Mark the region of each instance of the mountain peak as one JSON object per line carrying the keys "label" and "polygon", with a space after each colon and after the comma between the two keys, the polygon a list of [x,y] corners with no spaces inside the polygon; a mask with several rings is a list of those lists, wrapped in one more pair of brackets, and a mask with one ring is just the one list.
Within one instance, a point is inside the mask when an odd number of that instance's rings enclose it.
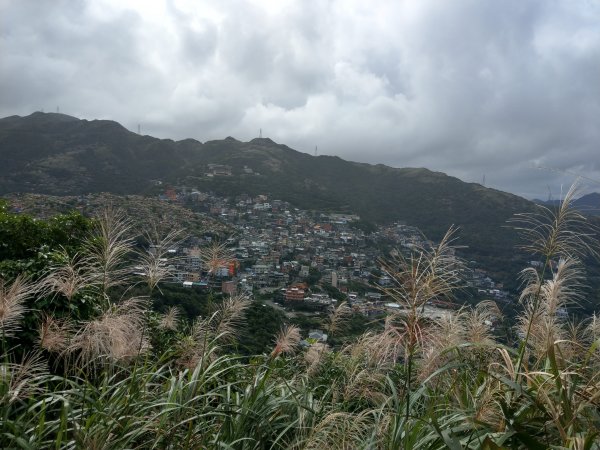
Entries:
{"label": "mountain peak", "polygon": [[578,209],[582,212],[592,215],[600,215],[600,193],[594,192],[583,196],[579,198],[573,202],[573,206]]}
{"label": "mountain peak", "polygon": [[65,114],[55,113],[34,112],[32,114],[25,116],[14,115],[0,119],[0,126],[6,129],[10,128],[11,129],[55,129],[68,124],[75,124],[81,121],[80,119]]}
{"label": "mountain peak", "polygon": [[278,144],[271,139],[267,137],[268,138],[254,138],[248,142],[255,144],[263,144],[276,145]]}
{"label": "mountain peak", "polygon": [[131,132],[118,122],[112,120],[100,119],[96,119],[89,121],[83,121],[91,125],[95,128],[99,128],[101,129],[115,131],[117,130]]}
{"label": "mountain peak", "polygon": [[48,123],[55,122],[76,122],[81,119],[68,115],[60,113],[56,113],[44,112],[37,111],[27,116],[26,116],[21,119],[27,120],[31,120],[39,123],[44,122]]}

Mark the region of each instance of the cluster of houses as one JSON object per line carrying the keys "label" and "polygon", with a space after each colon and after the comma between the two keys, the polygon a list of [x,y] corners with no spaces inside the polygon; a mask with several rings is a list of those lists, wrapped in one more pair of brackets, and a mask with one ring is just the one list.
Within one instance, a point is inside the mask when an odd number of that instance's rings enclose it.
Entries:
{"label": "cluster of houses", "polygon": [[[301,303],[326,306],[334,304],[335,300],[323,286],[335,288],[356,309],[367,315],[393,308],[377,286],[386,287],[392,282],[381,270],[381,247],[408,249],[431,246],[416,227],[398,224],[381,227],[367,234],[354,224],[361,218],[351,214],[334,214],[301,210],[284,201],[264,195],[251,196],[243,194],[236,197],[224,198],[214,194],[185,188],[169,189],[159,197],[164,201],[177,201],[227,224],[233,232],[223,243],[231,257],[209,272],[203,261],[203,248],[215,241],[212,236],[196,237],[175,251],[178,257],[173,281],[182,282],[184,286],[219,289],[226,293],[241,292],[250,295],[256,292],[277,294],[284,302],[294,305]],[[480,269],[466,268],[463,275],[469,284],[497,298],[505,297],[505,292]],[[213,170],[225,170],[214,166]]]}

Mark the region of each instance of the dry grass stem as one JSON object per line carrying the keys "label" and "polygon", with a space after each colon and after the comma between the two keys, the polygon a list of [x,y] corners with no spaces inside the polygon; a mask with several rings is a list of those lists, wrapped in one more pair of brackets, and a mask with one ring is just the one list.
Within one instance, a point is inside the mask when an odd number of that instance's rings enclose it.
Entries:
{"label": "dry grass stem", "polygon": [[344,325],[346,320],[352,316],[352,309],[348,306],[347,302],[343,302],[329,315],[329,319],[328,334],[332,335],[341,330]]}
{"label": "dry grass stem", "polygon": [[3,404],[9,404],[19,400],[26,399],[43,392],[48,372],[46,364],[39,353],[31,353],[25,355],[20,363],[6,362],[0,364],[0,384],[3,385],[1,400]]}
{"label": "dry grass stem", "polygon": [[333,448],[341,450],[349,450],[359,448],[366,442],[373,428],[374,424],[368,413],[353,414],[345,412],[332,412],[323,418],[312,430],[307,440],[303,444],[302,448],[306,450],[312,450]]}
{"label": "dry grass stem", "polygon": [[538,255],[547,260],[558,257],[581,257],[587,254],[598,256],[598,250],[594,244],[594,229],[583,215],[571,206],[578,192],[578,183],[575,181],[556,210],[543,206],[538,206],[538,212],[517,214],[512,221],[526,244],[522,245],[523,249],[530,253]]}
{"label": "dry grass stem", "polygon": [[148,303],[147,299],[133,298],[118,305],[109,307],[107,311],[98,318],[84,323],[82,327],[75,333],[66,351],[77,354],[78,360],[85,364],[100,361],[114,362],[118,361],[126,362],[134,358],[143,352],[149,349],[149,343],[144,333]]}
{"label": "dry grass stem", "polygon": [[242,295],[235,295],[223,301],[219,310],[214,313],[210,320],[210,325],[214,332],[216,338],[225,342],[230,342],[234,340],[241,328],[246,311],[249,306],[248,298]]}
{"label": "dry grass stem", "polygon": [[20,323],[23,316],[27,309],[24,303],[30,296],[34,295],[37,289],[36,285],[26,280],[25,276],[19,276],[9,285],[5,280],[0,279],[0,329],[2,334],[6,337],[11,336],[20,329]]}
{"label": "dry grass stem", "polygon": [[57,319],[51,316],[46,316],[43,319],[39,329],[38,338],[38,344],[40,348],[52,352],[62,352],[67,348],[73,329],[72,325],[68,318],[62,319]]}
{"label": "dry grass stem", "polygon": [[232,252],[227,248],[225,244],[213,243],[213,244],[203,249],[200,256],[204,269],[210,274],[215,274],[217,270],[223,267],[227,267],[230,262],[234,259]]}
{"label": "dry grass stem", "polygon": [[94,282],[95,277],[86,263],[85,259],[78,255],[70,257],[63,248],[61,252],[62,257],[65,261],[64,264],[53,266],[43,280],[41,285],[44,293],[51,294],[59,294],[63,295],[70,301],[81,290],[87,287]]}
{"label": "dry grass stem", "polygon": [[163,280],[173,275],[173,263],[177,262],[179,258],[169,258],[170,266],[165,263],[169,254],[169,250],[177,246],[181,242],[183,234],[183,230],[172,230],[165,237],[160,237],[154,226],[151,231],[145,233],[145,237],[150,247],[149,250],[139,252],[139,258],[145,274],[148,286],[152,290]]}
{"label": "dry grass stem", "polygon": [[166,330],[176,331],[178,327],[181,313],[180,309],[175,306],[171,306],[168,310],[161,318],[159,324],[159,328]]}
{"label": "dry grass stem", "polygon": [[276,339],[274,348],[271,354],[272,357],[276,357],[282,354],[292,354],[298,347],[301,340],[300,329],[299,327],[292,325],[285,325],[282,329],[278,334]]}
{"label": "dry grass stem", "polygon": [[304,359],[307,366],[306,372],[310,377],[317,373],[324,359],[331,351],[328,345],[323,343],[318,342],[311,345],[304,354]]}
{"label": "dry grass stem", "polygon": [[97,221],[95,230],[86,243],[87,256],[86,261],[95,283],[100,289],[102,295],[106,297],[106,291],[113,286],[118,286],[128,282],[131,270],[125,265],[127,255],[132,251],[133,241],[129,234],[131,230],[131,225],[124,211],[109,207],[103,211]]}

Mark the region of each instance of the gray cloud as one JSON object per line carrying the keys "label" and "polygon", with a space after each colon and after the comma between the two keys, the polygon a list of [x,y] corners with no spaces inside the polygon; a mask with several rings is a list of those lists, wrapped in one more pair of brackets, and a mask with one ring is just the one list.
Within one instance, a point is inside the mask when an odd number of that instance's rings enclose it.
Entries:
{"label": "gray cloud", "polygon": [[[343,0],[304,2],[223,0],[212,4],[190,0],[139,3],[118,0],[37,2],[0,0],[0,89],[2,96],[0,115],[27,114],[45,107],[84,118],[111,118],[134,130],[140,122],[144,133],[162,137],[207,140],[231,135],[244,140],[257,136],[259,128],[275,140],[311,154],[316,144],[321,152],[364,162],[423,167],[443,171],[467,181],[481,182],[485,174],[487,185],[530,197],[558,195],[561,184],[569,184],[577,173],[600,181],[599,145],[600,141],[600,3],[534,0],[440,2],[428,0],[366,2]],[[585,189],[600,190],[600,185],[592,183]]]}

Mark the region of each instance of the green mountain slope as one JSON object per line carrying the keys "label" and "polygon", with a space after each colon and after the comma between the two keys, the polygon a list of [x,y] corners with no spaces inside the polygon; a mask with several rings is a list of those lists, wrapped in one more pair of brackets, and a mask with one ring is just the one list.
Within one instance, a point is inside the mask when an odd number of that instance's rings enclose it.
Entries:
{"label": "green mountain slope", "polygon": [[[365,220],[382,223],[399,220],[419,227],[431,238],[438,239],[452,223],[462,228],[460,242],[471,247],[472,253],[499,267],[493,260],[510,258],[515,238],[514,232],[503,226],[514,213],[529,211],[535,206],[526,199],[425,169],[407,168],[402,169],[351,162],[332,156],[310,156],[265,138],[242,142],[231,138],[203,143],[190,139],[177,142],[136,135],[115,122],[101,120],[87,121],[60,114],[35,113],[26,117],[11,116],[0,120],[0,193],[15,192],[35,192],[61,195],[105,191],[116,193],[143,193],[152,188],[152,180],[183,184],[225,195],[267,193],[305,208],[357,213]],[[207,177],[208,165],[212,163],[229,165],[232,169],[232,176]]]}

